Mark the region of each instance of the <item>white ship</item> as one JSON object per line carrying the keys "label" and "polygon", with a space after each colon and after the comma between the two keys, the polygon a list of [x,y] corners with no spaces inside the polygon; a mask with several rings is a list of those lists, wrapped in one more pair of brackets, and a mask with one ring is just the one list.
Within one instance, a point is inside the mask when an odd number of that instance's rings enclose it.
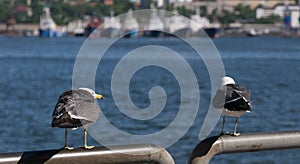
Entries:
{"label": "white ship", "polygon": [[178,14],[177,10],[174,10],[173,14],[175,14],[169,18],[165,20],[167,22],[165,22],[168,27],[167,26],[168,32],[172,35],[174,35],[182,37],[188,37],[190,33],[189,21],[190,20]]}
{"label": "white ship", "polygon": [[125,34],[124,38],[125,37],[129,37],[127,38],[136,37],[138,36],[138,32],[139,26],[137,20],[133,17],[132,13],[132,9],[131,11],[130,9],[123,23],[123,30],[122,34]]}
{"label": "white ship", "polygon": [[44,14],[40,16],[40,24],[39,33],[41,37],[59,37],[66,36],[67,33],[65,27],[58,27],[52,18],[50,14],[50,9],[48,7],[44,7],[43,9],[45,13]]}
{"label": "white ship", "polygon": [[213,38],[218,37],[218,34],[220,30],[220,25],[218,24],[211,24],[209,20],[205,17],[201,17],[199,8],[196,8],[196,13],[195,15],[191,15],[191,20],[190,24],[191,34],[193,36],[202,36],[204,35],[202,31],[201,32],[201,28],[209,37]]}
{"label": "white ship", "polygon": [[164,27],[164,23],[163,22],[158,15],[157,10],[156,11],[154,7],[153,4],[151,8],[154,10],[151,10],[151,18],[149,20],[149,24],[148,22],[147,26],[146,30],[145,30],[143,35],[149,37],[159,37],[163,36]]}
{"label": "white ship", "polygon": [[115,38],[120,36],[121,26],[121,25],[120,21],[118,17],[114,17],[114,14],[112,10],[110,16],[111,17],[105,17],[104,19],[104,23],[102,29],[103,27],[102,37]]}

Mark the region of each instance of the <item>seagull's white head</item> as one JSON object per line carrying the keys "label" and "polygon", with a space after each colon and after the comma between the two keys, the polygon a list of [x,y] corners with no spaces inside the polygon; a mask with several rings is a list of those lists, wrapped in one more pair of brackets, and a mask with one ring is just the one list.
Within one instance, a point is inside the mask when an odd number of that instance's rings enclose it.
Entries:
{"label": "seagull's white head", "polygon": [[80,90],[84,90],[90,92],[88,93],[92,94],[95,99],[103,99],[104,97],[102,95],[98,94],[95,93],[92,89],[88,88],[79,88]]}
{"label": "seagull's white head", "polygon": [[221,87],[229,84],[235,84],[235,82],[233,78],[226,76],[222,78],[221,81]]}

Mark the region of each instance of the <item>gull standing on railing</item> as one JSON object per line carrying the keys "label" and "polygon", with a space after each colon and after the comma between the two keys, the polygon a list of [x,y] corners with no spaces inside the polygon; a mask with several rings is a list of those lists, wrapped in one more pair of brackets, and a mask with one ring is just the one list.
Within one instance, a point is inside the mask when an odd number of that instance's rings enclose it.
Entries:
{"label": "gull standing on railing", "polygon": [[66,91],[61,94],[56,105],[52,115],[52,120],[51,127],[65,128],[65,136],[64,149],[74,149],[67,146],[67,138],[68,128],[76,129],[79,127],[84,127],[84,144],[83,148],[87,149],[91,149],[95,146],[87,146],[87,140],[86,138],[87,134],[86,129],[89,124],[96,122],[99,116],[100,108],[96,100],[97,99],[103,99],[103,96],[95,93],[94,91],[88,88],[81,88],[77,89]]}
{"label": "gull standing on railing", "polygon": [[226,116],[236,117],[235,125],[233,135],[237,136],[241,133],[236,133],[238,122],[238,118],[246,112],[250,112],[252,108],[252,106],[250,96],[250,91],[247,89],[235,83],[235,81],[230,77],[225,76],[221,80],[221,86],[219,90],[216,93],[213,100],[213,105],[218,111],[222,113],[223,120],[222,123],[222,130],[221,134],[224,134],[223,129],[224,131],[225,117]]}

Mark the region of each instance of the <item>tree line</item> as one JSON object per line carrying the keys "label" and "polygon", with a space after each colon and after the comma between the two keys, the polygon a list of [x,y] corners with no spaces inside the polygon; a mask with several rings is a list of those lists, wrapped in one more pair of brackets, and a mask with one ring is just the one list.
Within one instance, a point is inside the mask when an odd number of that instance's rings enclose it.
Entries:
{"label": "tree line", "polygon": [[46,0],[42,1],[36,0],[32,0],[32,3],[28,7],[32,11],[32,15],[28,14],[28,11],[22,10],[18,12],[18,7],[22,6],[26,7],[27,5],[27,0],[19,0],[15,1],[13,6],[10,1],[6,0],[4,1],[0,1],[0,22],[5,22],[8,17],[12,17],[19,23],[38,23],[40,17],[43,13],[43,7],[50,7],[51,15],[55,22],[60,25],[66,25],[68,22],[79,19],[84,19],[85,16],[89,16],[100,17],[110,15],[110,11],[114,11],[115,15],[118,15],[128,11],[129,9],[133,9],[135,8],[134,4],[128,0],[114,0],[114,5],[108,6],[104,5],[103,3],[98,0],[93,0],[86,2],[77,1],[77,4],[73,4],[69,3],[64,0]]}
{"label": "tree line", "polygon": [[[27,6],[27,0],[17,0],[12,4],[10,0],[5,0],[0,2],[0,22],[5,22],[9,17],[13,17],[17,23],[38,23],[40,17],[43,13],[43,7],[50,7],[51,15],[55,22],[60,25],[66,25],[68,22],[79,19],[84,19],[86,15],[97,17],[109,16],[111,11],[116,15],[122,14],[126,12],[130,9],[138,9],[139,7],[132,2],[128,0],[114,0],[114,5],[106,5],[100,0],[91,0],[87,2],[81,1],[72,1],[78,4],[72,4],[67,1],[63,0],[46,0],[42,1],[38,0],[32,0],[30,5],[27,7],[31,9],[31,13],[23,10],[19,11],[17,9],[18,6]],[[255,9],[251,9],[250,6],[239,5],[234,8],[234,10],[232,11],[223,10],[219,15],[216,10],[210,14],[206,13],[206,8],[201,8],[201,16],[207,16],[210,21],[218,21],[223,24],[227,24],[232,23],[237,21],[241,22],[262,23],[273,23],[282,21],[279,16],[271,16],[267,18],[257,19],[255,17]],[[186,17],[190,17],[190,15],[195,13],[195,12],[184,7],[177,7],[178,12]],[[170,11],[174,10],[173,5],[167,5],[163,8]],[[154,1],[149,1],[144,8],[150,8],[150,4]]]}

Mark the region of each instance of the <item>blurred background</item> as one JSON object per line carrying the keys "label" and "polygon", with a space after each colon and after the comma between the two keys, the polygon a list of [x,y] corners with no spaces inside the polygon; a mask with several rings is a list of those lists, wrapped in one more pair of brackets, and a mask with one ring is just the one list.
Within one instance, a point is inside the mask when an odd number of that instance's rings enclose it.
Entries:
{"label": "blurred background", "polygon": [[[52,113],[59,95],[64,91],[72,88],[72,78],[73,68],[77,53],[88,36],[95,41],[95,46],[102,47],[112,40],[122,36],[118,41],[113,44],[104,55],[97,70],[95,85],[96,91],[104,95],[105,99],[99,103],[103,113],[115,126],[129,133],[136,134],[147,134],[157,132],[168,125],[175,117],[178,112],[180,89],[175,77],[167,71],[160,68],[150,67],[139,70],[131,80],[129,91],[133,102],[142,108],[149,105],[148,93],[150,88],[156,85],[162,86],[166,91],[168,99],[165,109],[156,118],[142,122],[126,117],[117,109],[112,98],[110,85],[112,72],[122,57],[132,50],[145,45],[160,45],[173,50],[182,56],[189,64],[197,76],[200,93],[200,108],[194,123],[187,133],[175,144],[167,149],[175,159],[176,163],[186,163],[189,155],[199,141],[198,135],[210,103],[211,91],[210,80],[207,69],[198,54],[183,40],[161,31],[168,31],[186,39],[208,39],[201,31],[205,31],[220,53],[227,75],[234,77],[236,82],[250,89],[253,102],[253,112],[242,115],[239,121],[238,132],[245,133],[268,132],[294,130],[299,130],[300,118],[298,112],[298,106],[300,95],[299,79],[300,65],[299,10],[298,1],[290,0],[237,0],[233,1],[213,0],[199,1],[183,0],[164,1],[88,0],[57,0],[49,1],[19,0],[2,0],[0,4],[0,118],[1,125],[0,129],[1,153],[9,152],[54,149],[63,147],[64,129],[54,129],[50,127]],[[218,155],[210,163],[300,163],[299,150],[290,150],[255,152],[251,153]],[[164,15],[158,11],[149,16],[149,21],[143,22],[141,18],[129,17],[121,21],[112,17],[133,10],[146,8],[171,10],[172,15]],[[77,147],[83,144],[82,130],[69,131],[69,145]],[[234,118],[228,118],[225,130],[232,131],[234,124]],[[186,22],[178,15],[183,15],[196,22],[198,26]],[[218,135],[221,129],[221,120],[211,134]],[[90,144],[99,145],[90,135],[88,139]],[[100,28],[96,28],[106,21],[111,21]],[[140,55],[151,56],[151,51]]]}
{"label": "blurred background", "polygon": [[[4,0],[0,2],[0,34],[5,35],[30,36],[49,36],[53,37],[66,36],[87,36],[102,23],[110,20],[115,16],[125,13],[131,10],[144,9],[161,9],[174,12],[174,16],[167,16],[159,12],[152,15],[150,22],[138,22],[139,26],[135,25],[134,20],[121,20],[115,19],[108,25],[99,30],[97,37],[114,37],[119,36],[122,31],[130,30],[135,33],[137,29],[142,30],[146,28],[150,28],[154,30],[162,30],[179,33],[185,37],[191,37],[199,35],[199,28],[202,28],[211,37],[249,35],[247,36],[272,35],[299,36],[299,0],[236,0],[232,1],[220,0],[17,0]],[[200,27],[182,21],[177,17],[178,13],[192,20],[200,26]],[[138,35],[152,36],[155,34],[144,33],[140,32]],[[132,22],[128,28],[128,21]]]}

